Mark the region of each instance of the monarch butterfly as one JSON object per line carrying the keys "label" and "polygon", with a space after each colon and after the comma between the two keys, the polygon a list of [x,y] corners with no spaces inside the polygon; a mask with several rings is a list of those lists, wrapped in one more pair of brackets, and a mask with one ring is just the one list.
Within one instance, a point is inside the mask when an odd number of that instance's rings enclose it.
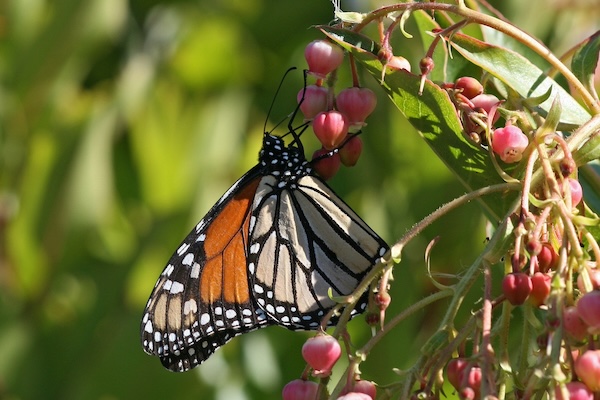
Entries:
{"label": "monarch butterfly", "polygon": [[[305,157],[299,134],[289,125],[294,139],[288,146],[281,138],[265,132],[258,164],[233,184],[188,235],[170,259],[155,286],[146,306],[141,325],[142,344],[145,352],[158,356],[165,367],[176,372],[187,371],[203,362],[220,347],[236,336],[270,325],[278,325],[294,330],[309,330],[318,328],[321,318],[337,304],[329,296],[329,288],[336,297],[350,294],[369,270],[388,249],[387,245],[315,172]],[[352,313],[363,312],[367,304],[363,297]]]}

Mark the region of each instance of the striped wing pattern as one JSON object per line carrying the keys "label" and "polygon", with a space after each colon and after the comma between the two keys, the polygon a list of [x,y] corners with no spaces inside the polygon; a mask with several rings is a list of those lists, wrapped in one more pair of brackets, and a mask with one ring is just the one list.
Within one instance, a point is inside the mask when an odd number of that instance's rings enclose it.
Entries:
{"label": "striped wing pattern", "polygon": [[[292,329],[315,329],[324,314],[336,305],[327,295],[330,287],[334,296],[349,295],[376,261],[388,248],[383,240],[315,174],[298,146],[285,146],[281,138],[265,134],[258,164],[235,183],[188,235],[171,258],[156,283],[143,315],[141,327],[142,346],[147,353],[158,356],[165,367],[173,371],[186,371],[202,363],[221,346],[236,336],[269,325],[279,325]],[[362,312],[366,306],[365,295],[353,312]]]}
{"label": "striped wing pattern", "polygon": [[[318,177],[309,173],[296,180],[291,186],[281,187],[273,176],[262,179],[255,197],[253,211],[256,221],[250,233],[250,249],[248,261],[252,289],[259,306],[280,325],[293,329],[316,329],[324,314],[337,304],[329,297],[329,289],[335,297],[351,294],[368,271],[387,250],[387,244],[347,205]],[[363,301],[355,307],[355,312],[363,312],[367,302]]]}
{"label": "striped wing pattern", "polygon": [[147,353],[159,356],[164,366],[172,371],[186,371],[205,361],[214,351],[236,336],[273,323],[269,321],[262,309],[257,306],[248,287],[246,260],[251,204],[260,177],[252,170],[235,184],[219,201],[207,215],[185,239],[177,250],[160,276],[146,306],[142,321],[142,346]]}

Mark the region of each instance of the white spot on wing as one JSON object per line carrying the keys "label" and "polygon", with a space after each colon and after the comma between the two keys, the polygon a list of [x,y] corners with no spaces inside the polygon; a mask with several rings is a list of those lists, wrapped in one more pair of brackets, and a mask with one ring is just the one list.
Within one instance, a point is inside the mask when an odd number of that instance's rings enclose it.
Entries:
{"label": "white spot on wing", "polygon": [[190,246],[188,243],[182,243],[180,247],[177,250],[177,254],[180,256],[182,256],[187,250]]}
{"label": "white spot on wing", "polygon": [[170,291],[171,294],[175,294],[183,292],[184,288],[183,284],[179,283],[181,282],[174,281],[172,284]]}
{"label": "white spot on wing", "polygon": [[182,261],[182,264],[187,266],[191,266],[194,261],[194,254],[192,253],[188,253],[184,258]]}
{"label": "white spot on wing", "polygon": [[190,299],[184,303],[184,307],[183,312],[185,314],[192,313],[196,313],[197,311],[197,304],[195,300],[194,299]]}
{"label": "white spot on wing", "polygon": [[165,269],[163,273],[164,276],[170,276],[170,275],[173,271],[174,270],[174,266],[172,264],[168,264],[168,265]]}
{"label": "white spot on wing", "polygon": [[209,323],[210,321],[210,315],[206,313],[205,313],[201,315],[200,319],[200,323],[201,325],[205,325]]}
{"label": "white spot on wing", "polygon": [[194,279],[198,279],[200,272],[200,266],[198,263],[194,263],[191,270],[190,275],[191,278]]}

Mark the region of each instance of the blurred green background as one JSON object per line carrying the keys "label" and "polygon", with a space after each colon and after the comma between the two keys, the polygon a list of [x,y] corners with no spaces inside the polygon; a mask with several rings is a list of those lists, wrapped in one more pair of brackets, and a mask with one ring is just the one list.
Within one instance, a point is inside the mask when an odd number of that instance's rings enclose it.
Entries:
{"label": "blurred green background", "polygon": [[[128,0],[6,0],[0,6],[0,399],[277,399],[285,382],[299,377],[304,366],[299,349],[308,335],[274,327],[237,338],[194,371],[178,375],[164,370],[157,359],[143,354],[139,337],[139,322],[145,302],[165,263],[187,233],[236,179],[256,163],[267,111],[284,72],[293,65],[304,69],[303,48],[321,35],[310,26],[333,20],[332,7],[327,0]],[[342,170],[329,184],[390,244],[418,220],[464,191],[366,75],[363,84],[373,88],[381,99],[364,132],[365,150],[356,168]],[[485,242],[484,220],[475,203],[446,217],[408,247],[402,263],[396,268],[390,313],[395,313],[434,289],[425,276],[423,249],[434,236],[442,236],[433,253],[433,269],[439,272],[456,272],[472,261]],[[495,2],[513,21],[561,52],[598,29],[599,11],[594,1],[534,1],[525,3],[516,0]],[[365,378],[383,384],[395,381],[392,368],[408,368],[444,309],[442,303],[404,323],[378,346],[361,368]],[[297,91],[302,87],[302,73],[296,72],[287,77],[267,125],[268,129],[293,110]],[[410,59],[414,71],[424,51],[399,38],[394,50]],[[350,324],[354,342],[363,344],[370,332],[360,317]],[[345,10],[368,10],[382,2],[341,2]],[[340,74],[339,88],[350,85],[348,70]],[[306,146],[313,152],[317,145],[305,134]]]}

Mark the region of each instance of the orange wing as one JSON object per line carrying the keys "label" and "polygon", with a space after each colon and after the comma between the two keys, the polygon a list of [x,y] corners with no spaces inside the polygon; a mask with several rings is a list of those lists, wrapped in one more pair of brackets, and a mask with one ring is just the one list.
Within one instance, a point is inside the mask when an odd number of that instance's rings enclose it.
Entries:
{"label": "orange wing", "polygon": [[256,168],[245,175],[228,190],[207,215],[186,238],[172,257],[158,280],[146,306],[141,327],[143,348],[147,353],[159,356],[164,366],[174,371],[186,371],[203,362],[218,348],[235,336],[268,324],[265,313],[254,303],[250,291],[246,264],[247,256],[248,230],[251,218],[252,201],[261,178]]}

